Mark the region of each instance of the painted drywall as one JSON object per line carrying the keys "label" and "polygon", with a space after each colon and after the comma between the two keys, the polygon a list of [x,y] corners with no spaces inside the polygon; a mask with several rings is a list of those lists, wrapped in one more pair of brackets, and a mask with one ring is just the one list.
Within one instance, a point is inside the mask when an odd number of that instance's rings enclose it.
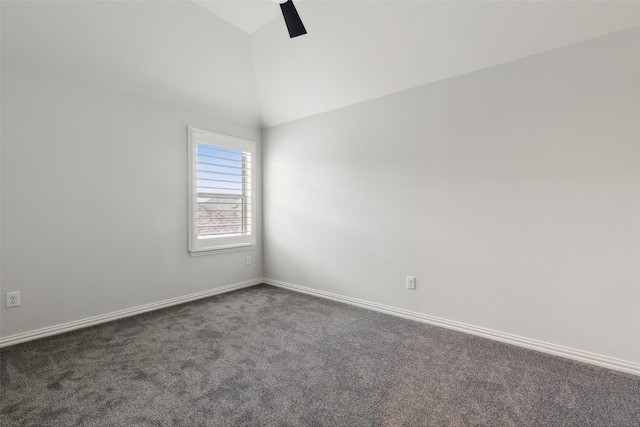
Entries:
{"label": "painted drywall", "polygon": [[[1,291],[21,291],[21,306],[16,308],[1,307],[1,333],[3,337],[179,297],[262,277],[261,225],[258,221],[257,244],[252,250],[191,258],[188,252],[187,173],[187,127],[191,126],[257,141],[257,158],[261,156],[260,133],[258,129],[232,123],[4,60],[1,72],[2,98],[1,123],[2,264]],[[258,184],[257,207],[260,216],[260,188]],[[245,265],[246,255],[252,256],[253,264]],[[256,176],[261,174],[258,160]]]}
{"label": "painted drywall", "polygon": [[249,36],[245,33],[190,1],[64,1],[0,1],[2,12],[2,59],[16,61],[92,83],[106,86],[219,118],[252,126],[260,126],[260,117],[251,61]]}
{"label": "painted drywall", "polygon": [[281,10],[278,3],[261,0],[256,1],[252,0],[234,1],[198,0],[191,0],[196,4],[220,18],[231,24],[248,34],[250,34],[271,20],[278,18],[284,23]]}
{"label": "painted drywall", "polygon": [[[0,1],[2,57],[92,83],[106,86],[219,118],[252,126],[279,124],[503,63],[640,24],[640,1],[305,1],[296,3],[309,32],[305,37],[289,38],[278,5],[265,0],[233,2],[206,1],[93,1],[46,0],[42,1]],[[237,22],[238,16],[245,30],[258,26],[264,14],[276,17],[250,35],[225,21]]]}
{"label": "painted drywall", "polygon": [[323,1],[296,2],[308,34],[290,40],[281,19],[275,19],[253,33],[251,39],[257,88],[264,124],[271,126],[332,110],[444,79],[504,63],[614,32],[640,24],[640,2],[634,1]]}
{"label": "painted drywall", "polygon": [[[265,278],[386,305],[635,363],[640,362],[640,124],[640,29],[636,28],[527,58],[264,130],[264,229]],[[405,289],[406,275],[417,276],[417,291]]]}

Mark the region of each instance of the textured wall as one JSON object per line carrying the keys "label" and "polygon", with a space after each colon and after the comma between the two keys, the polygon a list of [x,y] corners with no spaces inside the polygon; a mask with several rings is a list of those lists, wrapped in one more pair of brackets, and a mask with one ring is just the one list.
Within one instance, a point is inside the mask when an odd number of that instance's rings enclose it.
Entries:
{"label": "textured wall", "polygon": [[[640,31],[636,28],[532,57],[268,129],[264,135],[265,277],[370,301],[633,362],[640,362],[640,135]],[[405,290],[405,275],[417,276],[418,290]]]}
{"label": "textured wall", "polygon": [[308,32],[304,37],[289,39],[281,18],[273,20],[256,31],[251,38],[256,83],[264,124],[271,126],[333,110],[448,78],[476,71],[640,25],[640,2],[627,1],[304,1],[296,3]]}
{"label": "textured wall", "polygon": [[106,86],[185,109],[197,111],[215,117],[252,126],[260,126],[260,114],[251,61],[249,36],[190,1],[1,1],[1,14],[2,60],[11,60],[92,83]]}
{"label": "textured wall", "polygon": [[[260,130],[238,125],[13,63],[2,61],[2,242],[2,292],[21,291],[21,307],[8,309],[1,307],[2,337],[121,310],[262,277],[260,227],[258,222],[258,244],[253,250],[192,258],[188,255],[187,194],[187,125],[260,142]],[[252,255],[253,265],[245,266],[245,255]],[[260,206],[260,189],[257,185],[258,210]],[[261,147],[258,142],[256,156],[260,159]],[[261,176],[259,161],[256,176]]]}

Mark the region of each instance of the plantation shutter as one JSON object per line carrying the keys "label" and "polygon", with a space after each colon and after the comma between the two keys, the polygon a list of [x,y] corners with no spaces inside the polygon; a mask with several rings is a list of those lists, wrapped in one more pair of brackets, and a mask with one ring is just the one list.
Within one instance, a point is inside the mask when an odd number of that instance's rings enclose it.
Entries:
{"label": "plantation shutter", "polygon": [[253,219],[252,196],[253,184],[252,180],[254,149],[253,142],[191,128],[191,183],[192,189],[190,250],[193,252],[220,249],[255,244]]}

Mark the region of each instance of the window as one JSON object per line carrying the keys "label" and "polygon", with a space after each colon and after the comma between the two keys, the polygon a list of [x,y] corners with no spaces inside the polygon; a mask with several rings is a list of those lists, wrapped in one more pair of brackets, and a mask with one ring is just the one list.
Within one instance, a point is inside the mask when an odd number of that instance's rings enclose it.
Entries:
{"label": "window", "polygon": [[189,222],[189,250],[193,255],[205,254],[209,251],[244,247],[255,244],[255,236],[252,203],[252,162],[254,158],[254,142],[214,133],[189,127],[189,173],[190,179]]}

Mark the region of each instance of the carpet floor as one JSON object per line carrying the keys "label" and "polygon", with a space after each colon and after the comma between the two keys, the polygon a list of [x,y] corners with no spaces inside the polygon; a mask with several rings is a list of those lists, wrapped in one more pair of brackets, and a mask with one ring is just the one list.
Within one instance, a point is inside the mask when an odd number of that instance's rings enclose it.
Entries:
{"label": "carpet floor", "polygon": [[60,335],[0,349],[0,426],[442,426],[640,426],[640,377],[601,368],[494,341],[265,285],[261,285]]}

